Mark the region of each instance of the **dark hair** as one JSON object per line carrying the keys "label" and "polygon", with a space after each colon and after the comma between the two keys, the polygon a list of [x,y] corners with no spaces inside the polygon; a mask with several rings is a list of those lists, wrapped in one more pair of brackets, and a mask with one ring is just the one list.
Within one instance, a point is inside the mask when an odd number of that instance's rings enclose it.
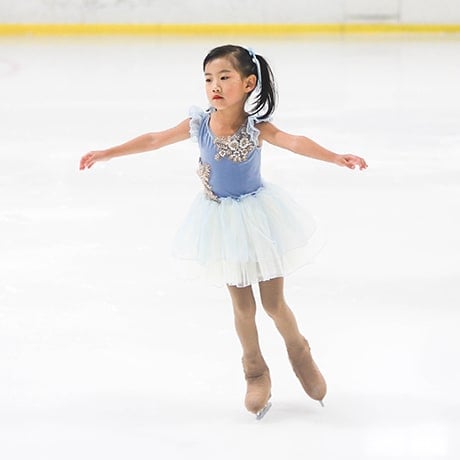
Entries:
{"label": "dark hair", "polygon": [[[276,90],[272,71],[266,60],[260,55],[255,55],[260,64],[261,80],[258,93],[251,92],[250,95],[254,97],[252,110],[250,111],[250,115],[256,115],[261,119],[267,118],[274,113],[276,102]],[[225,45],[214,48],[208,53],[203,62],[203,71],[207,64],[215,59],[225,57],[230,59],[234,64],[236,69],[244,78],[250,75],[254,75],[258,78],[257,66],[250,53],[246,48],[235,45]]]}

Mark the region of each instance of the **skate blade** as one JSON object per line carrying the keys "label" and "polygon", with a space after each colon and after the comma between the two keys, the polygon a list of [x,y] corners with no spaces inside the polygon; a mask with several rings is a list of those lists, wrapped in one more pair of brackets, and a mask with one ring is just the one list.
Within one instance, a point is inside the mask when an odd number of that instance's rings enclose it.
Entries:
{"label": "skate blade", "polygon": [[256,420],[261,420],[265,416],[272,406],[272,403],[270,402],[268,402],[266,406],[258,412],[257,412],[256,416]]}

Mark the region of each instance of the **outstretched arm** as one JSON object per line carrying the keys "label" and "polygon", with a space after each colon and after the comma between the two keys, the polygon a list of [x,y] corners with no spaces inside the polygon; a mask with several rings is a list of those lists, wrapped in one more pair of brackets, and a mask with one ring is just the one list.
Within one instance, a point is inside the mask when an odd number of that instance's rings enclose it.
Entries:
{"label": "outstretched arm", "polygon": [[362,170],[368,168],[364,159],[357,156],[348,154],[340,155],[326,149],[305,136],[292,135],[282,131],[271,123],[262,123],[257,126],[260,131],[262,139],[272,144],[301,155],[347,167],[351,169],[358,167]]}
{"label": "outstretched arm", "polygon": [[92,151],[83,156],[80,161],[80,170],[92,167],[97,161],[106,161],[116,157],[154,150],[186,139],[190,137],[189,130],[189,119],[186,119],[178,125],[172,128],[160,132],[144,134],[120,145],[103,150]]}

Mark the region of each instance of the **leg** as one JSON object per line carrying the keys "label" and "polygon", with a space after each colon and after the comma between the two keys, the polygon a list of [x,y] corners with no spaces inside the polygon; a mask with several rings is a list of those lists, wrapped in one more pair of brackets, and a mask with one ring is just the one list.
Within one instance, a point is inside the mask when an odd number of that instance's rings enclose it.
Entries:
{"label": "leg", "polygon": [[267,404],[271,394],[271,385],[269,371],[261,353],[258,336],[255,318],[256,310],[256,305],[251,286],[243,288],[238,288],[234,286],[228,286],[232,301],[235,321],[235,326],[243,351],[243,364],[247,385],[247,391],[245,401],[246,408],[251,412],[258,413],[263,410]]}
{"label": "leg", "polygon": [[276,278],[271,280],[259,283],[260,294],[263,306],[268,315],[272,318],[276,326],[283,338],[287,347],[303,347],[304,339],[299,330],[294,314],[288,306],[284,298],[284,278]]}
{"label": "leg", "polygon": [[251,287],[239,288],[232,286],[228,286],[229,291],[231,296],[234,314],[235,328],[243,350],[243,358],[249,363],[255,366],[259,366],[265,364],[263,360],[260,348],[255,318],[256,312],[256,304]]}
{"label": "leg", "polygon": [[284,298],[284,278],[277,278],[271,280],[259,283],[259,287],[262,301],[265,310],[274,321],[286,344],[288,355],[295,373],[299,379],[306,393],[312,398],[321,402],[325,395],[327,390],[326,383],[311,355],[309,344],[299,331],[296,320],[293,313],[288,306]]}

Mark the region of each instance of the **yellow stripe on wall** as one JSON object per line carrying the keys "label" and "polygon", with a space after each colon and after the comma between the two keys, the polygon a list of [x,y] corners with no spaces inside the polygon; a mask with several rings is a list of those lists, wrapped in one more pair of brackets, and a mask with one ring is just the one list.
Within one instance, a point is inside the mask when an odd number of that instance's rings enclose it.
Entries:
{"label": "yellow stripe on wall", "polygon": [[167,35],[220,35],[225,34],[240,35],[270,35],[335,34],[382,34],[405,33],[427,34],[438,33],[460,33],[460,24],[391,24],[351,23],[349,24],[0,24],[0,35],[22,35],[26,34],[41,35]]}

